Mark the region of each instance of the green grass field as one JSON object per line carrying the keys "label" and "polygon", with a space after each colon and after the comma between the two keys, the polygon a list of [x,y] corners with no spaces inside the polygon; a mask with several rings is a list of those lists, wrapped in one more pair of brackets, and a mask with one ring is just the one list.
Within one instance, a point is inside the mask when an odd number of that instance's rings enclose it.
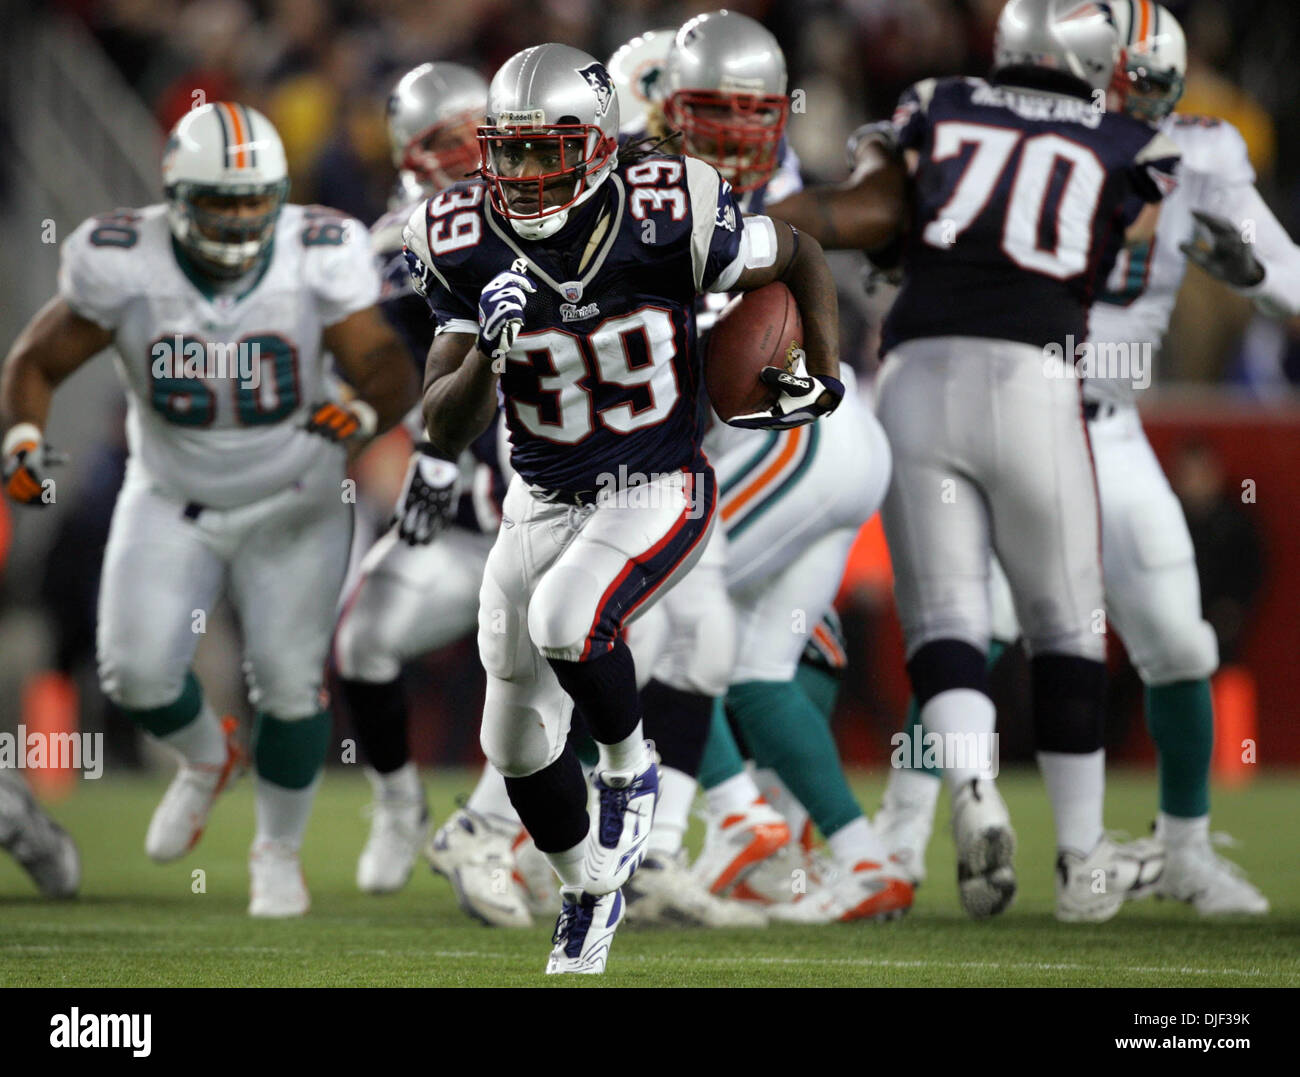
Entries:
{"label": "green grass field", "polygon": [[[310,916],[298,922],[254,922],[247,917],[247,850],[253,827],[252,783],[245,779],[220,802],[203,843],[185,859],[161,868],[145,858],[142,835],[166,782],[159,779],[81,781],[74,795],[52,810],[81,844],[84,870],[83,896],[70,903],[46,903],[14,862],[0,856],[0,986],[553,986],[557,979],[543,977],[551,924],[513,932],[481,927],[460,914],[449,886],[420,863],[404,892],[384,899],[362,895],[354,887],[355,860],[366,835],[368,789],[360,773],[330,772],[322,787],[304,851],[304,868],[314,901]],[[1300,829],[1295,826],[1300,779],[1265,776],[1241,792],[1216,791],[1214,825],[1242,841],[1231,853],[1272,900],[1273,912],[1261,920],[1203,921],[1189,907],[1150,900],[1129,907],[1107,925],[1064,925],[1052,919],[1052,838],[1049,810],[1036,772],[1004,772],[1000,783],[1018,829],[1020,890],[1012,910],[990,923],[966,920],[957,903],[951,842],[942,823],[930,848],[929,880],[902,922],[733,932],[619,930],[604,986],[1256,986],[1300,984]],[[1110,775],[1107,824],[1141,834],[1154,814],[1154,776],[1121,772]],[[456,793],[472,787],[472,774],[434,771],[425,777],[436,819],[446,819]],[[874,811],[883,783],[883,774],[855,776],[862,802]],[[192,871],[204,871],[207,893],[192,893]],[[594,985],[588,978],[562,978],[563,986]]]}

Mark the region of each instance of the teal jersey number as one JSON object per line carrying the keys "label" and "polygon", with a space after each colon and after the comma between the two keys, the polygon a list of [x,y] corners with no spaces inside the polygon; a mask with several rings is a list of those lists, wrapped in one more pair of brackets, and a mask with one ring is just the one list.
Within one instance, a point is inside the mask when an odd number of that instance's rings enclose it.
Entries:
{"label": "teal jersey number", "polygon": [[240,341],[241,348],[246,345],[254,357],[255,378],[259,382],[255,388],[240,380],[236,382],[235,397],[238,418],[241,424],[249,426],[271,424],[281,421],[296,410],[301,401],[296,350],[290,341],[274,333],[261,333],[247,336]]}
{"label": "teal jersey number", "polygon": [[[298,408],[302,401],[296,348],[280,334],[266,332],[247,335],[226,348],[223,360],[203,340],[193,337],[180,337],[181,355],[172,355],[177,335],[159,337],[150,347],[151,405],[167,422],[190,427],[210,427],[216,416],[217,396],[203,375],[211,373],[214,380],[231,383],[236,418],[242,426],[270,425],[284,420]],[[218,370],[209,370],[210,365],[220,365]]]}
{"label": "teal jersey number", "polygon": [[[180,426],[205,427],[212,425],[216,412],[215,396],[209,386],[200,378],[184,375],[184,366],[187,356],[192,365],[202,365],[206,359],[207,350],[205,342],[196,338],[173,335],[158,338],[150,347],[151,391],[150,401],[154,409],[169,422]],[[174,355],[176,343],[180,343],[180,355]]]}

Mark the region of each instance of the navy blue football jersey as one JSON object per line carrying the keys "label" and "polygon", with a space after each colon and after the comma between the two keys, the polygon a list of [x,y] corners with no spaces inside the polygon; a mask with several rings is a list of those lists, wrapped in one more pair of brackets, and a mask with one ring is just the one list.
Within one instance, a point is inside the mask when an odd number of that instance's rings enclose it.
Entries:
{"label": "navy blue football jersey", "polygon": [[585,493],[626,484],[630,476],[651,476],[703,465],[700,444],[704,417],[695,309],[697,293],[729,289],[743,269],[743,220],[730,188],[708,164],[682,157],[652,156],[618,168],[554,236],[534,242],[520,238],[490,204],[485,185],[477,179],[453,186],[412,215],[405,234],[413,276],[428,300],[440,331],[477,334],[478,300],[484,286],[522,257],[537,291],[527,297],[523,329],[506,361],[500,384],[515,470],[531,485],[565,493]]}
{"label": "navy blue football jersey", "polygon": [[1179,150],[1166,136],[1125,114],[1099,110],[1088,97],[988,82],[973,77],[921,81],[903,94],[893,119],[900,150],[915,150],[919,158],[914,175],[914,195],[903,257],[905,279],[883,329],[882,351],[911,338],[955,335],[989,337],[1033,344],[1064,346],[1067,335],[1086,341],[1088,311],[1122,244],[1122,235],[1145,204],[1159,201],[1173,189]]}

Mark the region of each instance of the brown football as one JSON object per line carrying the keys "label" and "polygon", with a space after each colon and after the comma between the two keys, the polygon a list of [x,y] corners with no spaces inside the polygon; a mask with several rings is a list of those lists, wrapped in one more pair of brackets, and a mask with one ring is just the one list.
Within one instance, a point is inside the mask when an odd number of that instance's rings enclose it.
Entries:
{"label": "brown football", "polygon": [[803,347],[802,322],[794,298],[785,284],[775,282],[736,297],[724,308],[709,335],[705,367],[706,388],[714,409],[723,420],[770,407],[776,400],[775,392],[760,382],[759,374],[766,365],[790,370],[796,352]]}

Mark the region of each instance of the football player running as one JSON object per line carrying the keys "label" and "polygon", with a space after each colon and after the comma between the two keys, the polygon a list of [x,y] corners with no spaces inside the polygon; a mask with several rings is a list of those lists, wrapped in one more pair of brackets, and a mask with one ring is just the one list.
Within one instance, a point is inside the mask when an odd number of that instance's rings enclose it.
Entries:
{"label": "football player running", "polygon": [[[1150,369],[1094,370],[1082,385],[1101,507],[1103,569],[1107,610],[1146,686],[1146,720],[1159,754],[1160,800],[1155,836],[1167,856],[1156,893],[1192,904],[1202,916],[1267,913],[1268,901],[1232,864],[1214,852],[1209,831],[1209,785],[1214,726],[1210,679],[1219,661],[1213,629],[1203,620],[1194,553],[1182,510],[1145,438],[1135,402],[1149,379]],[[1167,9],[1148,0],[1120,0],[1111,6],[1126,53],[1123,109],[1166,135],[1183,152],[1179,185],[1165,201],[1154,237],[1122,253],[1090,314],[1089,341],[1093,346],[1120,345],[1140,357],[1143,344],[1159,347],[1189,259],[1273,317],[1300,314],[1300,252],[1258,194],[1242,137],[1230,123],[1208,117],[1172,114],[1185,85],[1186,43],[1180,24]],[[923,772],[895,770],[885,796],[893,853],[904,863],[921,865],[939,783]],[[1241,238],[1252,227],[1253,243]]]}
{"label": "football player running", "polygon": [[[251,753],[256,776],[256,834],[250,857],[252,916],[302,916],[310,903],[298,856],[332,726],[322,695],[322,674],[351,538],[351,512],[342,488],[346,452],[397,421],[416,398],[416,382],[398,339],[375,308],[379,285],[364,226],[331,210],[287,204],[288,180],[282,143],[268,119],[247,106],[223,102],[195,108],[170,133],[163,157],[164,204],[92,218],[63,244],[58,293],[27,325],[9,352],[0,389],[5,487],[14,500],[40,506],[48,478],[44,432],[54,391],[76,369],[111,344],[128,394],[128,465],[106,546],[98,616],[98,671],[104,692],[142,728],[178,753],[181,767],[150,822],[145,843],[148,856],[162,863],[183,856],[200,838],[215,798],[241,765],[232,719],[218,721],[190,667],[202,623],[224,587],[242,624],[254,722]],[[337,399],[323,359],[329,352],[357,394],[347,402]]]}
{"label": "football player running", "polygon": [[[700,448],[701,407],[694,307],[699,292],[749,290],[784,279],[799,304],[805,327],[808,375],[790,382],[770,409],[742,419],[762,426],[800,425],[833,411],[840,399],[834,285],[818,244],[765,217],[741,218],[729,187],[713,169],[699,161],[658,155],[619,164],[616,91],[603,64],[568,46],[546,43],[507,60],[490,85],[487,123],[480,131],[483,179],[453,187],[413,215],[406,236],[412,270],[439,323],[427,368],[424,411],[429,439],[444,458],[453,459],[488,424],[502,395],[516,473],[506,494],[501,531],[488,559],[479,610],[479,645],[489,680],[481,738],[488,759],[501,771],[518,815],[562,882],[563,902],[547,972],[601,973],[624,908],[621,888],[643,858],[658,791],[655,763],[643,736],[633,662],[623,635],[626,624],[659,598],[700,557],[718,505],[715,477]],[[566,736],[573,707],[579,709],[599,747],[594,817],[587,816],[587,785]]]}
{"label": "football player running", "polygon": [[[889,481],[889,450],[883,431],[846,376],[850,391],[837,414],[816,426],[785,431],[746,430],[715,422],[704,442],[719,477],[723,527],[698,567],[662,603],[673,630],[654,670],[661,706],[647,710],[647,724],[663,756],[664,798],[656,816],[647,866],[630,885],[629,895],[648,887],[681,848],[697,774],[703,775],[710,823],[705,846],[693,869],[697,878],[715,894],[741,894],[772,903],[771,916],[817,922],[895,916],[911,905],[911,886],[890,864],[844,777],[829,726],[795,677],[805,643],[833,599],[856,531],[877,510]],[[662,112],[652,107],[648,129],[677,128],[685,153],[712,165],[734,186],[742,211],[760,212],[766,201],[800,189],[797,161],[784,140],[789,110],[784,53],[771,33],[749,17],[724,10],[694,17],[678,30],[659,77]],[[722,697],[772,786],[791,788],[781,799],[806,804],[840,868],[835,883],[816,894],[795,893],[788,857],[773,863],[774,884],[763,897],[747,878],[789,840],[789,825],[766,801],[744,766],[721,706],[710,697]],[[681,741],[697,713],[701,741],[693,757],[679,749],[671,770],[664,740]],[[709,295],[699,323],[706,329],[717,315]],[[734,625],[734,650],[726,648],[725,629]],[[711,573],[708,561],[716,546],[719,564]]]}
{"label": "football player running", "polygon": [[[1110,11],[1057,0],[1010,0],[998,18],[992,79],[925,80],[904,93],[891,123],[874,126],[860,171],[842,188],[800,195],[789,216],[839,244],[875,252],[900,241],[906,280],[885,324],[878,410],[894,452],[895,476],[883,510],[911,679],[925,729],[955,742],[991,744],[995,718],[984,665],[990,639],[989,556],[994,550],[1007,573],[1030,653],[1037,756],[1054,810],[1058,851],[1056,917],[1065,920],[1104,920],[1116,915],[1125,899],[1150,893],[1162,860],[1148,845],[1120,848],[1103,834],[1104,635],[1093,622],[1103,605],[1098,514],[1088,442],[1071,351],[1086,335],[1088,303],[1121,245],[1149,241],[1180,153],[1168,138],[1135,118],[1103,108],[1120,49]],[[977,919],[1003,911],[1015,895],[1014,835],[985,751],[974,765],[948,767],[961,899]],[[901,241],[893,227],[908,183],[915,194]],[[1099,893],[1091,882],[1099,870],[1108,881]]]}
{"label": "football player running", "polygon": [[[403,663],[468,635],[475,627],[483,568],[499,521],[499,501],[503,488],[496,462],[495,427],[488,430],[456,464],[430,454],[417,406],[406,419],[415,444],[393,523],[367,554],[341,611],[333,645],[340,692],[353,719],[374,794],[370,835],[358,862],[356,878],[359,889],[376,894],[394,892],[405,884],[428,833],[428,810],[407,737],[408,709],[399,676]],[[425,63],[404,74],[388,96],[387,115],[394,164],[400,172],[394,207],[371,228],[371,241],[381,272],[381,309],[405,341],[412,359],[422,370],[435,330],[426,302],[414,292],[403,252],[402,230],[414,207],[478,169],[477,129],[486,110],[487,82],[463,64]],[[507,921],[519,918],[518,903],[508,901]],[[501,902],[489,891],[482,896],[489,908]],[[447,870],[461,892],[460,878],[478,878]]]}

